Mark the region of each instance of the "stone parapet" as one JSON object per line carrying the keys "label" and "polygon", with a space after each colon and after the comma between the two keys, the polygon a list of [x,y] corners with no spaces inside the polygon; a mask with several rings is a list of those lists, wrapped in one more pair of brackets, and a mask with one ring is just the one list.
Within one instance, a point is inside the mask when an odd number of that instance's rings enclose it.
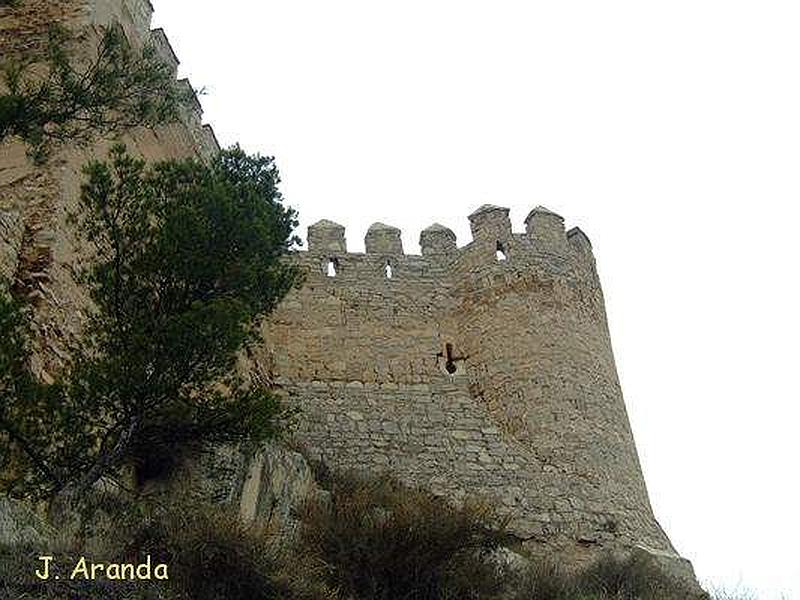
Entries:
{"label": "stone parapet", "polygon": [[[570,230],[569,241],[560,216],[540,207],[531,212],[526,222],[526,233],[514,233],[508,215],[510,209],[485,205],[469,216],[473,232],[473,241],[459,249],[454,231],[436,223],[420,233],[421,255],[404,254],[401,229],[380,223],[372,224],[365,237],[366,255],[392,256],[392,262],[409,271],[416,269],[432,269],[439,273],[444,269],[455,277],[473,278],[498,269],[508,272],[543,265],[563,271],[579,266],[592,259],[592,248],[587,236],[577,227]],[[308,253],[330,255],[342,266],[364,262],[363,254],[346,252],[346,227],[324,219],[308,227]],[[380,275],[380,270],[343,268],[342,271],[363,273],[365,277]]]}

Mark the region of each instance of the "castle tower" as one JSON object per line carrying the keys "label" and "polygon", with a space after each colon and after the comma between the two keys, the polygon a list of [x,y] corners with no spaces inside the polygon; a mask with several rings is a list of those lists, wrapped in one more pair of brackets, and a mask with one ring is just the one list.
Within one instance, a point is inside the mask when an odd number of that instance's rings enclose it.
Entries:
{"label": "castle tower", "polygon": [[[485,204],[469,216],[473,240],[459,249],[452,231],[436,223],[420,234],[421,256],[403,254],[398,229],[378,223],[368,229],[365,254],[344,253],[344,228],[324,221],[309,228],[309,251],[292,257],[309,273],[304,287],[291,293],[264,327],[264,349],[254,358],[268,368],[287,395],[287,402],[301,410],[299,440],[333,468],[390,472],[409,483],[423,485],[456,501],[472,493],[493,499],[501,511],[512,515],[511,530],[550,556],[561,556],[573,565],[606,550],[646,547],[690,573],[692,568],[677,555],[652,513],[621,392],[608,333],[604,303],[589,239],[578,227],[566,232],[563,217],[543,207],[534,208],[525,220],[525,233],[514,233],[507,208]],[[335,250],[340,272],[332,276],[318,268],[319,256]],[[383,271],[389,260],[393,274]]]}
{"label": "castle tower", "polygon": [[[458,348],[466,357],[471,396],[486,406],[494,422],[507,438],[519,444],[539,474],[532,483],[538,491],[528,498],[538,498],[530,516],[532,532],[553,536],[566,546],[574,539],[583,548],[623,539],[630,545],[640,543],[672,550],[651,511],[619,385],[607,329],[605,311],[588,239],[577,231],[568,239],[561,216],[539,206],[526,218],[527,234],[511,236],[507,210],[480,211],[470,217],[476,240],[462,251],[456,263]],[[491,254],[494,247],[503,248],[505,257]]]}

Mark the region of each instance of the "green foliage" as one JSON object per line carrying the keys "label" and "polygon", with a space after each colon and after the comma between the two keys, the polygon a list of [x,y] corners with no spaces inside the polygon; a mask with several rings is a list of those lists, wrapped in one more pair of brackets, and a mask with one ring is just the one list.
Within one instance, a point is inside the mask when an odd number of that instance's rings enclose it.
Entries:
{"label": "green foliage", "polygon": [[329,565],[328,582],[346,595],[365,600],[405,598],[423,599],[490,598],[502,587],[496,568],[487,559],[504,539],[503,530],[490,526],[491,512],[484,504],[470,502],[458,509],[423,490],[408,488],[389,478],[361,479],[353,477],[338,479],[332,487],[329,501],[312,504],[305,516],[301,551]]}
{"label": "green foliage", "polygon": [[154,47],[148,45],[141,51],[133,49],[129,44],[121,27],[114,26],[104,30],[96,55],[83,65],[76,65],[68,53],[69,35],[61,28],[55,27],[51,29],[43,64],[17,63],[3,63],[7,93],[0,94],[0,142],[16,135],[29,145],[31,155],[39,161],[45,160],[55,144],[66,141],[86,142],[96,135],[111,133],[138,126],[154,126],[176,120],[180,107],[191,101],[178,88],[169,67],[159,57]]}
{"label": "green foliage", "polygon": [[[95,162],[86,167],[87,181],[82,190],[79,226],[96,248],[96,257],[82,275],[96,306],[68,377],[58,385],[36,387],[29,393],[10,388],[0,423],[9,444],[0,448],[0,464],[17,464],[4,490],[18,496],[43,497],[81,495],[99,479],[125,464],[135,463],[147,477],[160,457],[200,451],[210,444],[262,440],[274,435],[281,407],[265,387],[243,381],[234,368],[239,350],[256,338],[256,321],[276,305],[298,278],[296,270],[278,259],[294,245],[295,213],[282,205],[277,170],[272,159],[247,155],[238,147],[224,152],[210,165],[194,161],[162,162],[150,168],[117,146],[109,163]],[[8,337],[17,339],[21,333],[20,319],[11,312]]]}
{"label": "green foliage", "polygon": [[[27,318],[22,305],[11,296],[6,286],[0,282],[0,489],[10,486],[15,479],[22,478],[27,467],[31,462],[42,461],[41,449],[34,447],[24,434],[26,423],[21,420],[14,407],[21,405],[31,407],[25,412],[28,418],[48,418],[48,408],[56,402],[60,391],[56,386],[45,386],[36,381],[30,372],[28,363],[29,355],[27,344]],[[11,452],[12,446],[17,451]]]}

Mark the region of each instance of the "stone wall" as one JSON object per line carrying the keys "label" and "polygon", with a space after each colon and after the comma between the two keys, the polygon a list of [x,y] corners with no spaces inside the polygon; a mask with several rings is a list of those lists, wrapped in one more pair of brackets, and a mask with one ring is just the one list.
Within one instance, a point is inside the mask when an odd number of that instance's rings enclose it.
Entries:
{"label": "stone wall", "polygon": [[471,494],[494,499],[512,518],[512,531],[535,546],[582,561],[601,549],[646,546],[671,555],[675,553],[652,513],[618,381],[607,328],[603,298],[588,238],[578,228],[565,233],[562,217],[540,207],[526,219],[526,233],[513,233],[507,209],[485,205],[470,216],[474,241],[458,249],[452,232],[437,224],[421,234],[422,257],[403,254],[399,230],[379,223],[368,229],[365,254],[347,253],[344,227],[326,220],[309,227],[309,249],[291,258],[306,272],[305,286],[290,293],[262,329],[264,343],[251,358],[281,388],[289,403],[301,410],[296,435],[315,457],[335,468],[393,472],[409,483],[425,485],[456,502]]}
{"label": "stone wall", "polygon": [[[38,345],[33,364],[36,374],[46,382],[67,363],[71,346],[80,342],[80,332],[90,304],[85,291],[76,283],[77,267],[89,257],[89,250],[81,243],[67,217],[76,209],[82,180],[81,168],[90,160],[106,157],[113,144],[118,141],[125,143],[131,152],[151,161],[173,158],[206,157],[218,150],[213,131],[202,123],[202,110],[199,102],[194,102],[177,123],[153,129],[136,129],[118,139],[99,139],[82,146],[66,145],[57,149],[46,165],[36,166],[27,155],[25,145],[12,140],[0,145],[0,274],[9,278],[34,309],[34,329]],[[42,53],[50,25],[59,24],[71,32],[71,52],[77,61],[84,60],[96,50],[104,27],[117,22],[122,26],[131,44],[138,47],[153,44],[173,70],[177,70],[177,61],[163,30],[149,31],[152,8],[148,0],[22,0],[16,7],[0,7],[0,55],[5,60],[25,59],[35,61]],[[185,79],[179,85],[191,87]]]}

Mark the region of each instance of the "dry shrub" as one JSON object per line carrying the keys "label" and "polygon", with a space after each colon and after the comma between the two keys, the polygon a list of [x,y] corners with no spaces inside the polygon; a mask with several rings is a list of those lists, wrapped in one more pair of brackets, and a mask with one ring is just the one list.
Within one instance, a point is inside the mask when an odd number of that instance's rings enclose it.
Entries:
{"label": "dry shrub", "polygon": [[[723,588],[715,588],[712,595],[713,600],[758,600],[755,592],[739,585],[731,589]],[[780,596],[782,600],[790,600],[789,596],[784,594]]]}
{"label": "dry shrub", "polygon": [[576,598],[585,599],[578,595],[575,579],[553,562],[542,560],[536,560],[531,563],[528,569],[524,571],[513,586],[513,591],[509,596],[509,600],[564,600]]}
{"label": "dry shrub", "polygon": [[500,574],[487,558],[503,541],[502,527],[492,529],[493,514],[486,505],[471,501],[458,508],[424,490],[405,487],[387,476],[369,479],[347,476],[335,478],[328,499],[310,504],[304,519],[300,550],[327,563],[327,581],[348,596],[363,600],[416,599],[462,599],[494,597],[501,587]]}
{"label": "dry shrub", "polygon": [[169,510],[129,533],[125,554],[143,556],[149,554],[156,560],[170,564],[170,586],[189,600],[331,600],[337,597],[323,584],[321,566],[296,555],[281,544],[279,539],[266,527],[243,525],[237,515],[219,508],[205,506]]}
{"label": "dry shrub", "polygon": [[701,593],[697,587],[688,585],[682,581],[670,576],[649,557],[640,553],[635,553],[624,558],[608,555],[603,556],[589,568],[579,574],[577,585],[580,590],[619,600],[696,600],[709,598],[706,594]]}
{"label": "dry shrub", "polygon": [[509,600],[697,600],[708,596],[698,594],[697,588],[690,588],[683,583],[669,576],[653,561],[644,555],[636,554],[624,558],[607,554],[585,569],[576,573],[569,573],[556,565],[543,561],[534,561],[514,587],[514,593],[509,596]]}
{"label": "dry shrub", "polygon": [[[290,552],[266,527],[245,527],[236,515],[219,507],[180,503],[169,506],[121,502],[116,514],[95,514],[95,521],[102,522],[79,547],[73,538],[67,543],[51,542],[47,548],[20,547],[0,548],[0,600],[108,600],[112,598],[124,600],[334,600],[338,597],[325,586],[322,565]],[[149,554],[152,564],[167,563],[169,571],[169,581],[70,581],[62,574],[61,580],[39,581],[33,573],[41,564],[35,557],[43,554],[56,555],[56,564],[72,569],[81,555],[93,562],[142,564]]]}

